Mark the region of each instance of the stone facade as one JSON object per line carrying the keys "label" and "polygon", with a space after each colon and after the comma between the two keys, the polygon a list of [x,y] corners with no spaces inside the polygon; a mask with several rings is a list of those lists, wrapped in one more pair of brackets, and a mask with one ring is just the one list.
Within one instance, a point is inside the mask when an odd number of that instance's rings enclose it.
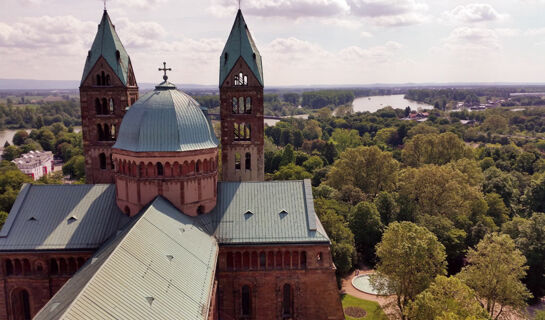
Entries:
{"label": "stone facade", "polygon": [[31,319],[86,261],[94,253],[79,251],[77,252],[34,252],[0,253],[0,302],[4,305],[0,306],[0,320],[24,320]]}
{"label": "stone facade", "polygon": [[335,279],[335,268],[331,258],[329,245],[282,245],[280,246],[220,246],[220,252],[216,276],[218,280],[218,306],[220,318],[225,320],[238,319],[257,319],[261,320],[276,319],[286,320],[291,319],[334,319],[338,320],[345,319]]}
{"label": "stone facade", "polygon": [[84,149],[86,178],[88,183],[114,183],[114,167],[111,155],[111,148],[116,140],[119,127],[126,111],[139,97],[138,88],[131,65],[129,63],[129,80],[125,86],[102,56],[96,63],[87,77],[80,86],[80,98],[82,122],[83,145]]}
{"label": "stone facade", "polygon": [[194,216],[209,212],[216,206],[217,190],[217,164],[218,152],[217,148],[180,152],[134,152],[123,150],[113,149],[113,160],[115,164],[115,179],[117,194],[117,204],[120,209],[130,216],[136,215],[142,208],[153,200],[156,196],[161,195],[167,199],[177,208],[186,214]]}
{"label": "stone facade", "polygon": [[263,87],[254,75],[242,57],[240,57],[220,88],[222,163],[222,181],[264,181],[264,130]]}

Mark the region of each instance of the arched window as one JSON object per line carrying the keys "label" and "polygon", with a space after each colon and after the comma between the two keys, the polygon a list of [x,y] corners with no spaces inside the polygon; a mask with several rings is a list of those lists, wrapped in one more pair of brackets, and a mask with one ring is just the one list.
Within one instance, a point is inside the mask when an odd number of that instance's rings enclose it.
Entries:
{"label": "arched window", "polygon": [[241,293],[242,297],[241,298],[241,312],[242,316],[250,316],[251,314],[251,309],[252,305],[251,298],[251,291],[249,286],[245,284],[242,288]]}
{"label": "arched window", "polygon": [[291,267],[291,256],[289,251],[285,251],[287,252],[284,252],[284,262],[283,260],[284,269],[290,269]]}
{"label": "arched window", "polygon": [[157,175],[159,176],[163,176],[164,174],[163,169],[163,165],[159,162],[157,162],[156,165]]}
{"label": "arched window", "polygon": [[235,170],[240,170],[241,168],[241,157],[239,153],[235,153]]}
{"label": "arched window", "polygon": [[238,102],[239,107],[238,112],[239,114],[244,112],[245,107],[244,98],[245,97],[239,97],[239,104]]}
{"label": "arched window", "polygon": [[97,97],[95,100],[95,111],[97,115],[103,114],[102,113],[102,106],[100,101]]}
{"label": "arched window", "polygon": [[108,124],[104,124],[104,141],[110,141],[112,136],[111,134],[110,125]]}
{"label": "arched window", "polygon": [[55,275],[57,275],[59,272],[59,268],[57,262],[57,260],[53,258],[51,258],[50,261],[50,274]]}
{"label": "arched window", "polygon": [[106,115],[108,114],[108,102],[106,98],[103,98],[102,101],[102,109],[101,114]]}
{"label": "arched window", "polygon": [[98,141],[104,141],[104,133],[103,128],[101,124],[97,124],[97,131]]}
{"label": "arched window", "polygon": [[259,265],[260,269],[265,269],[266,267],[266,254],[264,252],[260,252],[259,255]]}
{"label": "arched window", "polygon": [[302,253],[301,251],[300,258],[300,268],[306,269],[306,253],[304,250]]}
{"label": "arched window", "polygon": [[270,251],[269,253],[268,251],[267,268],[271,269],[274,268],[274,252]]}
{"label": "arched window", "polygon": [[114,114],[114,102],[113,98],[110,98],[109,103],[109,112],[110,114]]}
{"label": "arched window", "polygon": [[227,270],[232,270],[234,266],[233,255],[233,253],[232,252],[228,252],[227,255],[227,263],[226,261],[227,266]]}
{"label": "arched window", "polygon": [[14,262],[14,266],[15,266],[14,270],[14,274],[17,275],[23,274],[22,273],[22,265],[20,260],[19,259],[15,259]]}
{"label": "arched window", "polygon": [[14,273],[12,261],[10,259],[6,259],[5,262],[5,271],[8,276],[13,274]]}
{"label": "arched window", "polygon": [[147,169],[146,176],[149,177],[154,177],[155,175],[155,171],[154,173],[155,169],[154,166],[150,161],[147,165]]}
{"label": "arched window", "polygon": [[252,252],[251,255],[251,268],[255,270],[258,269],[258,257],[257,252]]}
{"label": "arched window", "polygon": [[292,267],[295,268],[299,268],[299,253],[298,251],[294,251],[293,253],[292,251]]}
{"label": "arched window", "polygon": [[287,284],[284,284],[283,289],[282,311],[284,320],[285,319],[291,319],[293,312],[293,294],[291,285]]}
{"label": "arched window", "polygon": [[105,85],[109,86],[110,84],[110,75],[108,74],[107,73],[106,78]]}
{"label": "arched window", "polygon": [[105,78],[105,74],[103,70],[101,73],[101,85],[104,86],[105,84],[105,80],[106,82]]}
{"label": "arched window", "polygon": [[282,252],[278,251],[276,253],[275,262],[275,266],[277,269],[281,269],[282,267]]}
{"label": "arched window", "polygon": [[243,78],[243,85],[246,85],[244,86],[248,85],[248,79],[246,75],[244,75]]}
{"label": "arched window", "polygon": [[202,168],[201,161],[202,160],[198,160],[196,163],[195,167],[195,171],[196,173],[200,173]]}
{"label": "arched window", "polygon": [[106,168],[106,155],[104,153],[100,153],[99,155],[99,159],[100,169],[105,170]]}
{"label": "arched window", "polygon": [[233,97],[232,100],[232,112],[233,114],[237,114],[238,112],[238,99],[235,97]]}
{"label": "arched window", "polygon": [[67,273],[67,265],[65,259],[61,258],[60,260],[59,258],[59,274],[63,274],[63,275]]}
{"label": "arched window", "polygon": [[245,270],[249,269],[250,265],[250,257],[249,252],[244,252],[243,255],[243,263],[242,265],[244,270]]}
{"label": "arched window", "polygon": [[26,290],[18,288],[13,291],[12,298],[12,314],[16,316],[15,320],[16,319],[26,320],[30,320],[31,318],[29,293]]}
{"label": "arched window", "polygon": [[97,74],[96,77],[96,85],[99,86],[101,85],[101,78],[99,74]]}
{"label": "arched window", "polygon": [[251,99],[252,101],[251,97],[246,97],[245,108],[244,112],[247,114],[251,114],[252,110],[250,109],[252,108],[251,103]]}
{"label": "arched window", "polygon": [[251,170],[251,155],[250,153],[246,153],[245,156],[245,169],[247,170]]}

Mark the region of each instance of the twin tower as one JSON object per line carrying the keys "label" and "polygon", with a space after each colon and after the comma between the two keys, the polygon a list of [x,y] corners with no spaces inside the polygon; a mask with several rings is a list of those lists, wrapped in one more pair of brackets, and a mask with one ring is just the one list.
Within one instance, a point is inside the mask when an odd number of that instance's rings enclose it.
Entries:
{"label": "twin tower", "polygon": [[[125,113],[139,100],[139,92],[130,57],[121,42],[106,10],[105,10],[92,46],[88,53],[80,86],[80,91],[83,139],[87,182],[92,184],[105,183],[121,183],[116,177],[127,170],[136,172],[134,177],[144,181],[147,177],[139,174],[147,169],[138,167],[126,169],[116,154],[116,142]],[[261,56],[239,9],[227,42],[220,58],[219,84],[220,92],[221,140],[221,169],[217,163],[217,153],[208,166],[209,172],[215,174],[214,181],[217,181],[217,174],[221,170],[221,180],[226,181],[262,181],[264,177],[264,142],[263,93],[264,83]],[[190,169],[187,176],[176,177],[171,170],[170,175],[162,174],[154,180],[161,195],[163,182],[168,184],[169,180],[182,178],[191,181],[191,173],[195,174],[197,170]],[[139,206],[127,205],[125,210],[134,214]],[[207,109],[200,107],[206,117]],[[165,141],[156,141],[157,146]],[[153,137],[140,137],[147,140]],[[160,169],[156,167],[155,174]]]}

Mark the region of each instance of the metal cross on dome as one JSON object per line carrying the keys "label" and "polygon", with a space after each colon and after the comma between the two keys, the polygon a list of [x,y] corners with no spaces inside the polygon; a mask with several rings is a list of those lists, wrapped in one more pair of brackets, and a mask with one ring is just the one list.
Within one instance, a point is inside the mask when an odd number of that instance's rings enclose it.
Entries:
{"label": "metal cross on dome", "polygon": [[164,75],[163,77],[164,81],[167,81],[168,77],[166,73],[168,71],[172,71],[172,69],[170,68],[166,68],[166,62],[163,62],[163,68],[158,68],[159,71],[164,71]]}

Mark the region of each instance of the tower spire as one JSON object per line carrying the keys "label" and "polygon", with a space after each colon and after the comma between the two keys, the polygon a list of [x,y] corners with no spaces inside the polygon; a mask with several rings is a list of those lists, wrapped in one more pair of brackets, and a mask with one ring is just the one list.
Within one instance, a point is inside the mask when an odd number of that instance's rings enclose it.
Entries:
{"label": "tower spire", "polygon": [[104,11],[108,10],[107,9],[106,4],[107,0],[102,1],[104,2]]}

